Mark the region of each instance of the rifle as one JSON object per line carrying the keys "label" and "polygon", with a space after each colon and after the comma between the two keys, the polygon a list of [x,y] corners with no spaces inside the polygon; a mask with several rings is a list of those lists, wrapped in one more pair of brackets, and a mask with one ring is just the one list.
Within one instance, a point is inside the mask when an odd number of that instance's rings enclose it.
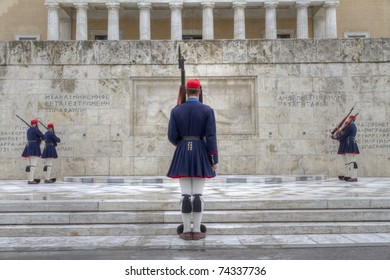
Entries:
{"label": "rifle", "polygon": [[185,69],[184,64],[185,60],[181,53],[180,45],[179,44],[178,51],[178,60],[179,68],[181,71],[181,84],[179,90],[177,101],[177,106],[178,106],[186,102],[186,98],[185,79]]}
{"label": "rifle", "polygon": [[18,115],[15,116],[17,117],[29,127],[30,127],[32,126]]}
{"label": "rifle", "polygon": [[37,119],[40,124],[47,130],[48,130],[48,127],[37,118],[34,119]]}
{"label": "rifle", "polygon": [[[337,136],[341,134],[349,124],[348,122],[348,124],[344,123],[344,126],[340,129],[338,130],[335,136]],[[359,116],[360,111],[357,113],[356,113],[353,119],[352,121],[351,119],[351,122],[355,121],[355,120],[357,116],[358,114]]]}
{"label": "rifle", "polygon": [[344,124],[345,120],[346,120],[353,110],[356,104],[356,102],[354,106],[353,106],[349,112],[341,121],[331,132],[332,138],[333,136],[340,128]]}
{"label": "rifle", "polygon": [[202,104],[203,102],[203,93],[202,86],[200,86],[200,91],[199,100]]}
{"label": "rifle", "polygon": [[[30,128],[31,128],[31,125],[23,119],[18,115],[15,116],[17,117],[23,122]],[[39,144],[41,144],[42,139],[39,139]]]}
{"label": "rifle", "polygon": [[[185,63],[184,65],[185,60],[181,53],[180,45],[179,44],[178,51],[178,59],[179,69],[181,69],[181,84],[179,90],[177,101],[177,106],[178,106],[186,102],[186,97],[185,78]],[[200,93],[199,100],[202,104],[203,102],[203,100],[202,87],[200,87]]]}
{"label": "rifle", "polygon": [[[37,118],[36,118],[41,125],[47,130],[49,130],[49,128],[42,122]],[[55,134],[54,125],[52,129],[53,134]],[[55,141],[54,146],[57,146],[57,144]]]}

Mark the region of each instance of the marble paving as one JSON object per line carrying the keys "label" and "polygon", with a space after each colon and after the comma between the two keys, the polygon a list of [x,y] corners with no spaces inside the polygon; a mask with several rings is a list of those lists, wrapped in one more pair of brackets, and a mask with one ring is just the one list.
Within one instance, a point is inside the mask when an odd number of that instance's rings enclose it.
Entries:
{"label": "marble paving", "polygon": [[[358,182],[352,183],[341,181],[335,178],[324,178],[320,177],[312,179],[300,176],[296,177],[233,176],[219,176],[206,182],[204,197],[208,200],[233,199],[241,200],[254,199],[315,199],[338,198],[385,198],[390,197],[390,177],[371,177],[359,178]],[[162,177],[119,177],[98,177],[78,178],[74,177],[71,181],[58,181],[53,184],[28,185],[25,181],[17,180],[9,181],[0,179],[0,200],[42,200],[77,199],[114,199],[163,200],[176,200],[180,195],[179,181]]]}
{"label": "marble paving", "polygon": [[[274,235],[243,235],[237,236],[231,235],[207,236],[205,240],[195,241],[184,241],[180,239],[176,235],[159,237],[151,236],[75,236],[53,237],[0,237],[0,251],[41,250],[71,250],[75,249],[88,250],[99,248],[144,248],[171,249],[232,248],[274,247],[347,246],[390,246],[390,233],[370,233],[358,234],[318,234]],[[209,201],[227,199],[247,200],[252,199],[311,199],[344,198],[356,199],[363,198],[390,198],[390,178],[380,177],[361,178],[355,183],[342,182],[334,178],[314,177],[316,178],[294,177],[246,176],[220,176],[207,181],[204,196]],[[10,181],[0,180],[0,200],[53,200],[102,199],[169,200],[176,201],[180,195],[178,180],[173,180],[161,177],[145,177],[141,178],[133,177],[115,178],[103,177],[89,178],[67,178],[67,181],[60,180],[53,184],[26,185],[26,181]]]}
{"label": "marble paving", "polygon": [[194,241],[185,241],[175,236],[162,236],[158,237],[152,236],[75,236],[53,237],[0,237],[0,252],[52,250],[83,250],[106,249],[150,249],[173,250],[191,249],[196,250],[205,249],[219,249],[228,248],[233,249],[267,248],[271,247],[286,248],[327,247],[344,246],[342,247],[359,246],[390,246],[390,233],[367,233],[363,234],[326,234],[320,235],[316,234],[296,235],[246,235],[234,236],[230,235],[214,236],[211,235],[202,240]]}

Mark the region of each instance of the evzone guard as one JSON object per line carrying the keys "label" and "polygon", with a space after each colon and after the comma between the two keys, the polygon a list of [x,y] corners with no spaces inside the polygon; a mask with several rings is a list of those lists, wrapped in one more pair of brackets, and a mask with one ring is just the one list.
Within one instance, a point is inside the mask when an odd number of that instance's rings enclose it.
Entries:
{"label": "evzone guard", "polygon": [[[211,178],[216,176],[215,172],[218,162],[218,157],[215,116],[212,108],[201,103],[199,99],[201,92],[201,85],[199,80],[194,79],[188,81],[186,85],[186,91],[188,98],[186,102],[172,109],[168,127],[168,139],[176,148],[167,176],[171,178],[179,178],[182,196],[181,203],[181,209],[183,225],[178,227],[178,232],[181,238],[185,240],[198,240],[206,237],[206,228],[201,224],[204,205],[204,201],[202,196],[206,178]],[[191,219],[193,219],[193,225],[191,228]]]}
{"label": "evzone guard", "polygon": [[[357,175],[358,169],[358,165],[356,161],[356,155],[360,154],[360,152],[355,138],[357,133],[357,128],[355,122],[358,113],[355,115],[351,115],[351,113],[354,108],[354,106],[347,115],[332,132],[332,139],[339,141],[338,155],[342,155],[345,168],[345,171],[338,176],[339,180],[350,182],[358,182]],[[345,120],[348,118],[348,121]]]}
{"label": "evzone guard", "polygon": [[40,183],[40,179],[35,179],[34,176],[35,170],[38,160],[41,155],[40,143],[45,139],[45,135],[39,130],[38,125],[38,120],[32,119],[29,126],[23,119],[22,121],[26,123],[29,127],[27,131],[27,140],[28,142],[25,147],[21,156],[28,159],[28,164],[26,168],[27,175],[28,179],[28,184],[36,184]]}
{"label": "evzone guard", "polygon": [[45,146],[41,156],[41,158],[45,159],[44,171],[45,173],[45,178],[44,182],[47,183],[54,183],[56,180],[56,178],[51,178],[51,171],[54,159],[58,158],[58,155],[56,149],[57,143],[61,142],[60,138],[55,135],[54,130],[54,126],[51,122],[47,126],[47,131],[45,134]]}

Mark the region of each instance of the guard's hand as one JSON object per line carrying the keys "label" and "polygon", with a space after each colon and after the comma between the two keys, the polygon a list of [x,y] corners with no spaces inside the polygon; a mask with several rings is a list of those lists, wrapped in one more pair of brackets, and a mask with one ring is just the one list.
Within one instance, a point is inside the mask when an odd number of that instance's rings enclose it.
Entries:
{"label": "guard's hand", "polygon": [[212,168],[213,171],[216,171],[218,167],[218,164],[212,164],[211,168]]}

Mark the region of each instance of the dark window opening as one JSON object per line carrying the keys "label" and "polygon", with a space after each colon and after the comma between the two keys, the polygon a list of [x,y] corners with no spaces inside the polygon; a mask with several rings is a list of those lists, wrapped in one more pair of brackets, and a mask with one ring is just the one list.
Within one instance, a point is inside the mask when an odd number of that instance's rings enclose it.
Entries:
{"label": "dark window opening", "polygon": [[365,35],[348,35],[348,38],[367,38],[367,36]]}
{"label": "dark window opening", "polygon": [[183,35],[182,38],[184,40],[200,40],[202,39],[202,35]]}
{"label": "dark window opening", "polygon": [[19,37],[18,40],[23,41],[29,41],[27,40],[35,41],[38,39],[34,37]]}
{"label": "dark window opening", "polygon": [[277,34],[277,38],[280,39],[289,39],[290,38],[290,34]]}
{"label": "dark window opening", "polygon": [[95,40],[107,40],[108,36],[106,35],[95,35]]}

